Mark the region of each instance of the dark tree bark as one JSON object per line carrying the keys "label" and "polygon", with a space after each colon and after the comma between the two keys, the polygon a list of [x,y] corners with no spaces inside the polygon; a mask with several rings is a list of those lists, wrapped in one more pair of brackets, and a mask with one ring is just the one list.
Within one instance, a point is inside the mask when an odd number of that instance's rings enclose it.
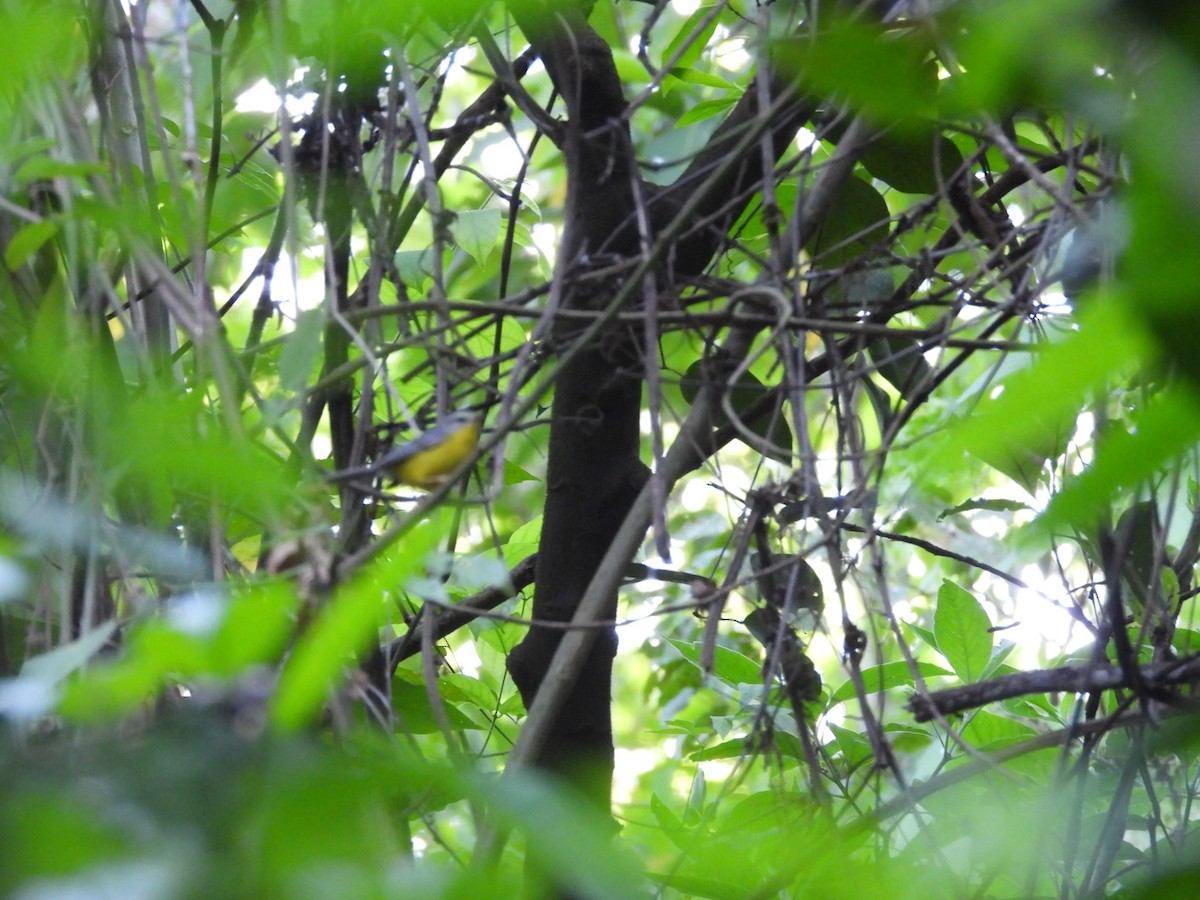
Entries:
{"label": "dark tree bark", "polygon": [[[675,185],[658,190],[640,180],[625,117],[626,103],[610,49],[586,21],[586,5],[525,1],[509,3],[514,17],[544,62],[568,112],[562,139],[569,181],[568,208],[559,265],[569,270],[563,308],[602,310],[610,306],[622,282],[590,283],[575,277],[595,262],[638,261],[647,253],[655,254],[651,291],[675,285],[703,271],[723,242],[730,225],[746,207],[763,175],[763,140],[771,160],[778,159],[811,109],[783,83],[771,84],[769,115],[754,85]],[[555,349],[571,355],[556,384],[549,447],[546,505],[537,561],[533,619],[553,623],[570,621],[600,562],[648,476],[639,454],[643,372],[641,332],[612,327],[579,349],[572,346],[576,335],[564,326],[555,334]],[[613,754],[610,678],[616,647],[615,630],[596,631],[581,674],[533,760],[537,766],[566,778],[604,812],[609,809]],[[562,630],[534,626],[510,656],[509,667],[527,707],[531,706],[561,639]],[[616,618],[617,598],[614,591],[601,618]],[[646,204],[639,223],[638,200]]]}
{"label": "dark tree bark", "polygon": [[[533,618],[553,622],[568,622],[609,544],[647,475],[639,456],[641,388],[637,349],[629,333],[613,332],[577,352],[556,383],[549,448],[547,495],[536,573]],[[564,143],[569,182],[568,205],[560,265],[582,265],[587,258],[635,257],[640,249],[634,222],[635,180],[629,130],[621,118],[626,105],[611,53],[580,10],[559,4],[513,3],[513,14],[544,62],[569,111]],[[536,759],[537,765],[566,777],[604,810],[608,808],[613,761],[610,680],[617,635],[609,628],[591,644],[588,662]],[[562,636],[558,630],[534,627],[510,656],[509,667],[528,709]],[[609,299],[604,290],[572,291],[562,299],[565,308],[603,309]],[[567,329],[559,328],[554,342],[563,349],[573,338]],[[605,618],[615,618],[617,597],[614,592]]]}

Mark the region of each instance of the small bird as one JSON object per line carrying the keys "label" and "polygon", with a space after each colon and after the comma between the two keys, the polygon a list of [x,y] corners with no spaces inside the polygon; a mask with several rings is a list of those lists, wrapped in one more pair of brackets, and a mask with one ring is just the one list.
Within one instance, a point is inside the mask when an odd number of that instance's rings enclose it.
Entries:
{"label": "small bird", "polygon": [[330,480],[341,482],[386,473],[396,482],[427,490],[433,489],[443,483],[451,472],[475,450],[480,434],[480,420],[476,412],[460,410],[452,413],[432,428],[403,444],[393,447],[376,460],[368,464],[334,473]]}

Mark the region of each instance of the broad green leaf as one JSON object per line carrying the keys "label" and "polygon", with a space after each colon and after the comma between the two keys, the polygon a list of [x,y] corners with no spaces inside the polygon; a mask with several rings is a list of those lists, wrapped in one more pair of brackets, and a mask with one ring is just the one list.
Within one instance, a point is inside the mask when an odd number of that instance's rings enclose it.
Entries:
{"label": "broad green leaf", "polygon": [[295,629],[295,616],[302,602],[293,583],[279,579],[249,583],[239,589],[225,611],[219,627],[212,638],[210,670],[217,675],[233,676],[253,665],[274,661],[285,648]]}
{"label": "broad green leaf", "polygon": [[[434,734],[440,730],[439,720],[424,683],[412,683],[398,676],[392,683],[392,707],[396,715],[398,731],[407,734]],[[442,699],[441,712],[452,730],[477,730],[485,726],[476,723],[453,704]]]}
{"label": "broad green leaf", "polygon": [[863,734],[856,730],[847,728],[830,721],[827,725],[834,736],[834,741],[825,745],[828,750],[839,750],[847,764],[854,765],[869,758],[872,754],[871,741]]}
{"label": "broad green leaf", "polygon": [[612,821],[606,810],[602,816],[591,804],[580,802],[578,795],[559,789],[557,781],[536,775],[532,769],[523,768],[497,779],[490,776],[472,779],[478,798],[488,803],[489,815],[526,834],[531,869],[551,873],[559,886],[566,886],[572,895],[582,897],[634,897],[642,893],[643,869],[631,852],[612,840]]}
{"label": "broad green leaf", "polygon": [[880,375],[906,400],[912,400],[932,384],[933,369],[921,352],[920,341],[915,338],[893,336],[874,339],[867,347],[867,355]]}
{"label": "broad green leaf", "polygon": [[955,144],[943,135],[928,131],[918,133],[894,132],[884,135],[871,145],[863,155],[861,162],[871,175],[893,188],[906,193],[934,194],[943,190],[947,182],[963,164],[962,155]]}
{"label": "broad green leaf", "polygon": [[824,268],[833,268],[847,263],[887,236],[889,228],[890,211],[884,198],[876,189],[861,178],[853,177],[847,180],[828,215],[807,246],[816,264]]}
{"label": "broad green leaf", "polygon": [[939,591],[934,620],[934,631],[939,652],[944,656],[964,683],[971,683],[979,679],[986,670],[991,658],[993,635],[989,630],[992,624],[987,614],[974,595],[949,581],[944,581]]}
{"label": "broad green leaf", "polygon": [[[233,434],[215,414],[201,390],[155,388],[142,391],[110,417],[109,427],[102,432],[110,458],[121,461],[127,478],[135,480],[159,508],[155,514],[166,518],[176,497],[194,494],[217,499],[238,509],[253,506],[260,515],[267,510],[282,510],[295,502],[295,480],[275,455],[243,434]],[[135,442],[129,439],[131,433],[139,436]]]}
{"label": "broad green leaf", "polygon": [[131,639],[125,657],[113,664],[95,668],[65,686],[60,711],[69,719],[80,723],[99,722],[125,715],[151,700],[165,685],[169,676],[174,678],[185,677],[206,670],[209,657],[205,640],[201,637],[181,632],[160,619],[155,619],[142,626]]}
{"label": "broad green leaf", "polygon": [[823,29],[815,40],[805,37],[780,41],[776,47],[777,57],[785,68],[810,89],[817,87],[820,93],[832,93],[856,109],[871,113],[875,120],[892,124],[928,115],[938,88],[937,68],[926,61],[925,37],[915,30],[899,38],[883,34],[877,26],[844,20]]}
{"label": "broad green leaf", "polygon": [[20,228],[4,248],[4,264],[10,270],[15,270],[23,265],[48,241],[54,238],[59,228],[58,219],[51,217],[47,217],[35,222],[27,224]]}
{"label": "broad green leaf", "polygon": [[302,727],[314,719],[347,668],[353,665],[357,655],[373,640],[388,617],[391,604],[381,585],[400,586],[422,573],[426,556],[433,551],[446,532],[450,511],[440,507],[410,528],[390,554],[379,558],[358,572],[338,589],[296,646],[281,675],[270,714],[274,725],[282,731],[292,731]]}
{"label": "broad green leaf", "polygon": [[1029,505],[1024,502],[1001,499],[979,498],[973,498],[942,511],[938,516],[938,521],[942,521],[947,517],[970,511],[979,510],[998,512],[1016,512],[1030,509]]}
{"label": "broad green leaf", "polygon": [[[762,670],[760,665],[748,657],[732,649],[719,644],[714,648],[713,667],[713,674],[720,679],[730,685],[749,684],[762,682]],[[698,651],[700,645],[694,645]]]}
{"label": "broad green leaf", "polygon": [[[964,449],[1014,478],[1027,489],[1036,481],[1047,453],[1053,453],[1070,434],[1071,424],[1093,390],[1097,389],[1128,366],[1152,358],[1152,343],[1144,328],[1123,303],[1109,302],[1092,304],[1080,316],[1079,331],[1040,351],[1031,366],[1013,374],[1003,384],[1002,394],[981,403],[971,416],[952,428],[932,455],[931,470],[959,465]],[[1155,453],[1153,446],[1146,446],[1144,452]]]}
{"label": "broad green leaf", "polygon": [[[791,463],[793,442],[791,432],[782,416],[782,395],[771,398],[772,391],[749,371],[743,372],[730,392],[730,406],[738,415],[765,399],[770,400],[767,410],[748,420],[743,419],[742,424],[762,440],[751,446],[771,459],[785,463]],[[698,394],[706,376],[707,360],[699,359],[690,365],[679,383],[680,392],[689,404],[693,402]],[[728,424],[728,418],[722,414],[719,419],[719,424]]]}
{"label": "broad green leaf", "polygon": [[145,619],[133,628],[122,658],[92,668],[67,685],[60,708],[63,714],[77,721],[96,721],[128,714],[171,683],[180,680],[236,677],[251,667],[275,662],[293,633],[299,598],[291,584],[281,581],[248,585],[229,597],[215,590],[201,589],[172,598],[161,615]]}
{"label": "broad green leaf", "polygon": [[55,683],[74,673],[85,665],[108,643],[117,627],[117,619],[109,619],[74,641],[28,659],[22,666],[20,671],[21,677],[33,677]]}
{"label": "broad green leaf", "polygon": [[[965,71],[951,80],[951,101],[962,111],[1011,109],[1039,104],[1054,105],[1065,92],[1073,101],[1097,109],[1098,97],[1112,91],[1093,61],[1106,52],[1101,37],[1090,24],[1098,7],[1090,0],[1059,0],[1053,4],[1035,0],[1008,0],[1004,4],[980,6],[967,22],[959,60]],[[1058,38],[1054,42],[1061,52],[1047,53],[1044,48],[1050,35]]]}
{"label": "broad green leaf", "polygon": [[994,646],[987,666],[983,674],[983,678],[992,678],[1001,674],[1010,667],[1004,665],[1004,661],[1009,657],[1016,647],[1014,642],[1006,639],[1000,641]]}
{"label": "broad green leaf", "polygon": [[696,761],[705,761],[719,759],[739,759],[751,753],[751,746],[746,736],[710,744],[691,754],[689,758]]}
{"label": "broad green leaf", "polygon": [[[904,660],[863,669],[861,673],[865,691],[870,694],[899,687],[911,687],[915,686],[911,667]],[[952,672],[932,663],[917,661],[916,668],[922,678],[953,675]],[[846,680],[832,693],[831,702],[842,702],[852,699],[856,696],[853,680]]]}
{"label": "broad green leaf", "polygon": [[[714,674],[723,681],[732,685],[762,683],[762,670],[760,664],[730,648],[718,644],[714,649]],[[697,642],[688,642],[672,639],[668,641],[691,663],[698,666],[700,662],[701,644]]]}
{"label": "broad green leaf", "polygon": [[974,713],[961,732],[964,739],[977,749],[987,751],[995,751],[1035,736],[1038,732],[1032,726],[983,710]]}
{"label": "broad green leaf", "polygon": [[457,244],[471,255],[477,264],[483,265],[495,248],[501,234],[502,216],[499,209],[488,208],[479,210],[462,211],[457,213],[451,229]]}
{"label": "broad green leaf", "polygon": [[684,848],[686,844],[686,834],[683,829],[681,820],[676,816],[667,803],[662,800],[658,793],[654,792],[650,797],[650,810],[659,828],[677,847]]}
{"label": "broad green leaf", "polygon": [[301,312],[291,333],[284,344],[278,363],[281,392],[288,397],[302,395],[306,385],[312,377],[322,352],[322,336],[326,318],[323,309],[312,309]]}
{"label": "broad green leaf", "polygon": [[1200,397],[1183,385],[1178,385],[1154,397],[1142,411],[1133,416],[1134,428],[1128,431],[1114,429],[1098,439],[1093,463],[1079,475],[1069,480],[1064,489],[1054,496],[1045,513],[1033,525],[1040,533],[1073,525],[1089,530],[1098,512],[1104,508],[1117,491],[1144,483],[1166,463],[1189,449],[1200,436]]}
{"label": "broad green leaf", "polygon": [[514,530],[509,538],[509,544],[537,547],[541,537],[543,519],[541,515],[532,517]]}
{"label": "broad green leaf", "polygon": [[513,485],[528,482],[533,482],[541,480],[540,477],[530,472],[513,461],[506,459],[504,463],[504,485]]}
{"label": "broad green leaf", "polygon": [[418,250],[400,250],[394,256],[394,262],[400,278],[409,286],[410,290],[421,292],[426,289],[426,285],[432,276],[432,269],[435,264],[434,256],[430,248],[425,248]]}
{"label": "broad green leaf", "polygon": [[[721,15],[714,15],[712,6],[701,6],[692,13],[678,28],[662,53],[660,65],[665,65],[670,62],[677,68],[689,68],[700,58],[716,28]],[[674,58],[676,53],[680,53],[678,59]],[[710,21],[704,23],[706,16]]]}
{"label": "broad green leaf", "polygon": [[[831,286],[834,296],[848,313],[872,312],[884,304],[892,295],[895,288],[895,278],[891,270],[878,268],[849,272],[835,284]],[[905,340],[904,335],[896,335],[898,340]]]}
{"label": "broad green leaf", "polygon": [[736,103],[736,96],[708,99],[692,105],[679,117],[675,121],[675,127],[680,128],[724,114]]}
{"label": "broad green leaf", "polygon": [[449,673],[439,678],[438,683],[442,694],[449,700],[453,702],[466,701],[486,712],[492,711],[497,701],[495,692],[480,680],[461,673]]}
{"label": "broad green leaf", "polygon": [[671,71],[671,76],[683,82],[722,89],[731,92],[738,91],[738,86],[727,80],[698,69],[677,67]]}

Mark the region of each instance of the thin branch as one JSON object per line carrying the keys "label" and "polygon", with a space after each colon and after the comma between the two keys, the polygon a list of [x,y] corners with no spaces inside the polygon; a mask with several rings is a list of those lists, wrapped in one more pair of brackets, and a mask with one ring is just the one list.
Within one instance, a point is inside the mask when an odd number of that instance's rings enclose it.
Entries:
{"label": "thin branch", "polygon": [[[999,701],[1029,694],[1058,692],[1083,694],[1135,686],[1129,673],[1121,665],[1083,665],[1021,672],[995,679],[945,690],[915,695],[907,702],[917,721],[926,722],[938,715],[946,716]],[[1137,680],[1149,693],[1167,700],[1169,689],[1200,680],[1200,653],[1181,659],[1152,664],[1138,668]]]}

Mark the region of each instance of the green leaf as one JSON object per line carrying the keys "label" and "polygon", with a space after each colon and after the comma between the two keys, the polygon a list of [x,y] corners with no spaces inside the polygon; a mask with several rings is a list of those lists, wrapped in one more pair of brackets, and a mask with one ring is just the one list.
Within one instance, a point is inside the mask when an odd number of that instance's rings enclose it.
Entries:
{"label": "green leaf", "polygon": [[57,683],[84,666],[107,644],[118,624],[117,619],[110,619],[73,641],[28,659],[20,669],[21,676],[43,679],[52,683]]}
{"label": "green leaf", "polygon": [[946,517],[974,510],[982,510],[998,512],[1016,512],[1030,509],[1029,505],[1023,502],[1000,499],[978,498],[973,498],[944,510],[938,514],[937,520],[942,522]]}
{"label": "green leaf", "polygon": [[933,384],[933,369],[921,353],[921,341],[917,338],[893,336],[873,339],[867,346],[867,354],[879,373],[905,400],[912,400]]}
{"label": "green leaf", "polygon": [[[752,445],[754,449],[771,459],[787,464],[791,463],[793,442],[791,433],[782,417],[782,395],[777,395],[767,410],[750,420],[742,419],[742,424],[762,440]],[[730,392],[730,407],[739,415],[772,394],[772,390],[748,371],[741,374]],[[707,361],[699,358],[690,365],[679,383],[680,393],[689,404],[695,400],[705,380]],[[722,414],[717,424],[723,425],[728,424],[728,417]]]}
{"label": "green leaf", "polygon": [[828,726],[835,740],[825,746],[828,748],[836,746],[847,764],[854,765],[871,757],[873,753],[869,739],[858,731],[839,726],[835,722],[829,721]]}
{"label": "green leaf", "polygon": [[650,798],[650,810],[661,830],[674,840],[674,836],[681,831],[682,824],[679,818],[673,813],[668,805],[660,797],[655,791]]}
{"label": "green leaf", "polygon": [[1163,464],[1190,449],[1200,435],[1200,397],[1181,384],[1161,392],[1139,413],[1134,415],[1130,429],[1112,429],[1098,440],[1092,465],[1067,483],[1066,487],[1053,498],[1046,511],[1033,525],[1040,532],[1058,529],[1071,525],[1089,529],[1096,516],[1119,490],[1141,484],[1154,475]]}
{"label": "green leaf", "polygon": [[[714,647],[713,668],[713,674],[726,683],[732,685],[762,683],[762,671],[760,665],[748,657],[732,649],[719,644]],[[695,645],[698,651],[700,645]]]}
{"label": "green leaf", "polygon": [[884,197],[872,186],[861,178],[853,177],[847,180],[829,214],[806,246],[816,263],[824,267],[833,268],[843,265],[861,254],[876,242],[886,238],[889,227],[890,212]]}
{"label": "green leaf", "polygon": [[[392,706],[397,718],[397,729],[406,734],[435,734],[441,729],[425,684],[410,683],[400,676],[392,681]],[[454,705],[443,698],[442,711],[450,728],[457,730],[477,730],[483,728]]]}
{"label": "green leaf", "polygon": [[[721,15],[714,15],[711,6],[700,6],[679,27],[664,50],[660,62],[660,66],[672,61],[676,68],[685,69],[691,67],[700,58],[716,28]],[[701,27],[701,23],[707,16],[711,19]],[[680,53],[678,60],[674,58],[676,52]],[[692,34],[700,29],[698,33]]]}
{"label": "green leaf", "polygon": [[[1079,318],[1079,330],[1062,341],[1039,351],[1032,365],[1013,374],[1004,383],[1000,396],[981,402],[971,417],[951,428],[940,449],[933,451],[930,472],[959,465],[958,456],[964,449],[1012,478],[1028,490],[1036,484],[1044,461],[1059,450],[1074,429],[1075,418],[1092,391],[1103,386],[1118,370],[1152,358],[1152,344],[1144,328],[1123,302],[1093,303]],[[1138,441],[1141,451],[1163,460],[1151,442]],[[1177,445],[1180,436],[1173,433],[1172,439]],[[1102,493],[1096,501],[1104,502]]]}
{"label": "green leaf", "polygon": [[109,171],[104,163],[68,161],[57,159],[49,155],[38,155],[29,158],[21,164],[14,178],[18,184],[27,184],[32,181],[49,180],[56,178],[87,178],[93,176],[103,176]]}
{"label": "green leaf", "polygon": [[[914,680],[911,667],[904,661],[898,661],[864,669],[861,674],[865,691],[869,694],[900,687],[914,687]],[[953,675],[953,673],[936,664],[917,661],[916,668],[922,678]],[[853,680],[846,680],[832,694],[831,703],[842,702],[855,698],[856,694]]]}
{"label": "green leaf", "polygon": [[944,656],[964,683],[974,682],[986,671],[991,657],[993,635],[989,630],[992,624],[986,612],[973,594],[948,581],[944,581],[938,595],[934,621],[934,632],[939,652]]}
{"label": "green leaf", "polygon": [[962,737],[978,750],[995,751],[1033,737],[1038,733],[1033,727],[1006,717],[995,714],[983,709],[973,714],[962,730]]}
{"label": "green leaf", "polygon": [[[489,804],[489,818],[495,817],[511,828],[518,828],[527,835],[528,859],[534,863],[532,870],[552,873],[558,888],[566,888],[571,895],[583,897],[632,897],[642,895],[642,868],[634,855],[612,839],[613,824],[607,813],[599,814],[593,805],[580,802],[578,795],[561,789],[554,780],[536,775],[531,768],[523,768],[499,778],[489,777],[476,779],[478,795]],[[461,896],[481,896],[478,891]]]}
{"label": "green leaf", "polygon": [[[753,660],[736,651],[718,644],[714,649],[714,674],[730,685],[762,683],[762,667]],[[669,643],[673,646],[692,664],[699,666],[702,645],[698,642],[686,642],[670,638]]]}
{"label": "green leaf", "polygon": [[379,628],[387,619],[391,603],[379,585],[399,586],[422,573],[425,559],[446,532],[449,511],[439,508],[410,529],[391,555],[381,557],[358,572],[333,595],[308,631],[298,643],[282,673],[271,710],[271,718],[275,726],[285,732],[299,729],[313,720],[346,669],[354,663],[357,655],[376,637]]}
{"label": "green leaf", "polygon": [[507,541],[508,545],[519,545],[537,547],[540,541],[543,524],[543,518],[540,514],[530,518],[514,530]]}
{"label": "green leaf", "polygon": [[704,100],[692,105],[680,116],[675,121],[675,127],[680,128],[724,114],[728,110],[736,103],[736,96],[729,96]]}
{"label": "green leaf", "polygon": [[864,167],[877,179],[902,192],[913,194],[934,194],[940,192],[946,183],[962,165],[963,157],[955,144],[944,135],[928,130],[920,133],[897,131],[889,132],[873,143],[863,155],[861,161]]}
{"label": "green leaf", "polygon": [[[253,666],[275,662],[293,634],[296,611],[300,602],[293,585],[282,580],[243,586],[231,599],[213,590],[199,590],[176,596],[168,603],[163,615],[144,618],[132,632],[123,658],[94,667],[66,686],[61,707],[63,714],[80,721],[92,721],[127,714],[173,681],[198,677],[235,677]],[[100,641],[103,627],[70,647],[79,654]],[[35,673],[48,665],[58,668],[62,660],[39,662],[31,660]]]}
{"label": "green leaf", "polygon": [[671,76],[683,82],[722,89],[731,92],[738,91],[738,86],[727,80],[698,69],[677,67],[670,72]]}
{"label": "green leaf", "polygon": [[302,394],[320,360],[322,349],[322,337],[326,319],[324,311],[320,308],[302,311],[280,354],[278,365],[281,391],[288,397]]}
{"label": "green leaf", "polygon": [[292,581],[279,580],[251,583],[241,588],[228,606],[218,628],[211,641],[210,671],[217,675],[234,676],[250,666],[274,661],[285,648],[295,629],[295,616],[302,602]]}
{"label": "green leaf", "polygon": [[741,737],[707,745],[701,749],[689,755],[689,759],[696,761],[706,761],[718,759],[739,759],[747,754],[750,743],[746,737]]}
{"label": "green leaf", "polygon": [[452,702],[467,702],[487,713],[493,710],[497,703],[497,698],[495,692],[480,680],[464,674],[456,673],[450,673],[439,678],[438,683],[442,695]]}
{"label": "green leaf", "polygon": [[483,265],[494,249],[501,233],[502,217],[500,210],[492,208],[478,210],[458,212],[451,229],[458,246],[467,251],[479,265]]}
{"label": "green leaf", "polygon": [[435,263],[434,255],[429,247],[418,250],[400,250],[394,256],[394,262],[398,273],[403,282],[413,289],[419,291],[424,291],[426,284],[432,276],[432,270]]}
{"label": "green leaf", "polygon": [[10,270],[15,270],[23,265],[48,241],[54,238],[60,228],[57,218],[48,217],[35,222],[24,225],[13,236],[4,249],[4,264]]}
{"label": "green leaf", "polygon": [[993,649],[983,676],[989,678],[997,676],[1001,670],[1011,668],[1003,665],[1005,660],[1010,656],[1016,646],[1012,640],[1001,640]]}
{"label": "green leaf", "polygon": [[925,37],[915,30],[899,38],[883,33],[877,26],[844,20],[821,29],[815,41],[806,37],[780,41],[776,47],[776,58],[809,90],[834,94],[857,109],[870,113],[879,122],[900,122],[928,114],[938,89],[937,67],[926,61]]}

